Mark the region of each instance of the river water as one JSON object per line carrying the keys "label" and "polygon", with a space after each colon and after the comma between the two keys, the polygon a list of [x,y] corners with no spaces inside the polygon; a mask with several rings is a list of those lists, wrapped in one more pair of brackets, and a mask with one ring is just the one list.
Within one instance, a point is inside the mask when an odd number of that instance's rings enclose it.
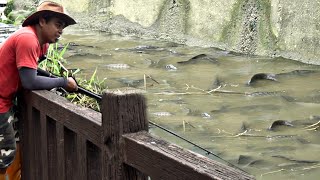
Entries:
{"label": "river water", "polygon": [[[319,66],[309,65],[286,59],[241,55],[213,48],[191,47],[168,42],[110,35],[104,33],[66,28],[61,43],[72,42],[71,50],[65,54],[68,68],[81,68],[83,75],[89,78],[96,69],[99,79],[105,78],[106,88],[113,89],[124,87],[132,87],[146,91],[148,119],[172,131],[215,154],[230,163],[252,174],[258,179],[317,179],[320,175],[320,143],[318,123],[320,119],[320,77]],[[219,161],[224,162],[212,155],[206,155],[205,151],[174,136],[156,127],[151,126],[149,132],[171,142]],[[274,79],[264,80],[257,79],[248,84],[249,80],[257,73],[270,73],[275,74]]]}

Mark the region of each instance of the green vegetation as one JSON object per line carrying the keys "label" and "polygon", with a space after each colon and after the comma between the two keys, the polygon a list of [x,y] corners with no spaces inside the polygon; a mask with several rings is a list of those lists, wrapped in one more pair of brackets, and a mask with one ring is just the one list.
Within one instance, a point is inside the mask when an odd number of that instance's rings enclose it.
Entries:
{"label": "green vegetation", "polygon": [[[13,11],[14,7],[14,5],[13,0],[9,1],[8,1],[5,9],[4,10],[4,14],[7,18],[9,14]],[[15,24],[15,21],[9,18],[5,19],[2,19],[1,17],[1,21],[2,23],[11,24]]]}
{"label": "green vegetation", "polygon": [[4,15],[7,16],[8,16],[10,12],[12,12],[14,8],[14,4],[13,0],[9,1],[8,0],[6,7],[4,11]]}
{"label": "green vegetation", "polygon": [[[63,64],[67,62],[66,61],[63,57],[63,56],[67,49],[68,45],[62,46],[57,43],[55,44],[51,44],[49,47],[47,54],[47,58],[40,63],[39,66],[41,68],[56,75],[66,77],[72,76],[76,79],[79,86],[93,92],[98,94],[102,94],[102,91],[106,88],[102,85],[104,85],[104,80],[106,79],[101,80],[100,81],[96,75],[97,69],[92,75],[89,80],[75,78],[75,74],[80,74],[81,72],[78,68],[74,71],[70,71],[66,68],[65,68]],[[87,107],[93,109],[97,111],[100,111],[100,109],[98,101],[83,94],[77,93],[66,93],[65,96],[67,99],[76,104]]]}
{"label": "green vegetation", "polygon": [[[5,18],[1,19],[0,22],[8,24],[20,25],[31,13],[36,11],[35,4],[33,5],[23,6],[22,8],[20,7],[17,8],[15,5],[14,0],[9,0],[6,5],[6,7],[4,10],[4,12]],[[36,2],[35,2],[33,3],[38,3]]]}

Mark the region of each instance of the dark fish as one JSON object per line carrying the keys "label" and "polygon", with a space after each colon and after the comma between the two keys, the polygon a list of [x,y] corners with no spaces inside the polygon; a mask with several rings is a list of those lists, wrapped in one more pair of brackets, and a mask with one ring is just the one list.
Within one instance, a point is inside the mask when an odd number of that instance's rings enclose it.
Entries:
{"label": "dark fish", "polygon": [[68,45],[68,47],[81,47],[92,48],[96,48],[97,46],[88,45],[78,44],[74,42],[69,42]]}
{"label": "dark fish", "polygon": [[255,84],[257,81],[262,80],[268,80],[275,81],[277,82],[278,80],[276,78],[276,74],[266,73],[260,73],[256,74],[253,76],[252,77],[248,82],[247,84],[250,86],[251,85]]}
{"label": "dark fish", "polygon": [[255,159],[249,156],[245,155],[240,155],[238,159],[238,163],[239,165],[250,166],[265,166],[266,161],[259,159]]}
{"label": "dark fish", "polygon": [[187,112],[188,115],[193,116],[199,116],[205,119],[213,119],[213,116],[210,114],[206,112],[202,112],[199,110],[192,110],[188,108],[186,108]]}
{"label": "dark fish", "polygon": [[301,160],[289,158],[281,155],[273,155],[270,157],[273,157],[283,159],[289,161],[295,162],[296,163],[311,164],[319,163],[320,161],[308,160]]}
{"label": "dark fish", "polygon": [[[114,50],[119,51],[126,51],[138,53],[143,54],[150,54],[160,52],[165,52],[178,56],[184,55],[180,53],[175,51],[176,50],[169,49],[162,47],[155,46],[151,45],[140,45],[135,47],[127,49],[117,48]],[[173,44],[168,44],[168,45],[164,47],[177,47]]]}
{"label": "dark fish", "polygon": [[311,117],[304,119],[292,120],[291,123],[293,125],[296,127],[299,126],[304,127],[312,125],[318,122],[319,122],[320,118],[319,120],[319,116],[311,115],[309,116]]}
{"label": "dark fish", "polygon": [[212,89],[214,89],[221,86],[225,85],[226,83],[219,78],[221,77],[216,76],[216,77],[213,83]]}
{"label": "dark fish", "polygon": [[250,130],[249,127],[249,125],[245,122],[243,122],[240,128],[240,133],[243,132]]}
{"label": "dark fish", "polygon": [[277,96],[283,93],[282,91],[273,91],[269,92],[258,92],[246,93],[246,96],[254,96],[252,97],[261,96]]}
{"label": "dark fish", "polygon": [[137,87],[143,84],[144,80],[142,79],[135,80],[126,78],[118,78],[120,79],[115,79],[119,82],[120,82],[125,85],[129,87]]}
{"label": "dark fish", "polygon": [[316,95],[311,94],[310,96],[310,94],[302,97],[298,97],[284,96],[280,96],[288,102],[304,103],[310,103],[319,104],[320,102],[320,95],[316,94]]}
{"label": "dark fish", "polygon": [[258,147],[254,149],[257,152],[261,152],[261,155],[265,156],[266,155],[270,155],[270,153],[278,153],[292,151],[296,150],[296,148],[291,146],[282,146],[276,145],[274,146],[262,147]]}
{"label": "dark fish", "polygon": [[320,71],[312,70],[293,70],[293,71],[282,73],[277,74],[277,76],[294,76],[292,75],[299,76],[303,76],[319,72]]}
{"label": "dark fish", "polygon": [[151,46],[147,45],[146,46],[142,45],[144,46],[138,46],[130,50],[137,52],[136,53],[148,54],[146,53],[155,52],[163,51],[166,49],[155,46]]}
{"label": "dark fish", "polygon": [[238,159],[238,162],[237,163],[241,165],[245,165],[250,163],[254,161],[255,160],[251,157],[246,155],[240,155]]}
{"label": "dark fish", "polygon": [[298,76],[305,76],[310,74],[319,72],[320,71],[312,70],[296,70],[292,71],[283,73],[276,74],[268,73],[260,73],[256,74],[249,80],[247,84],[249,85],[253,85],[256,82],[260,80],[269,80],[278,82],[278,79],[283,77]]}
{"label": "dark fish", "polygon": [[159,99],[159,102],[169,103],[182,104],[187,104],[183,99],[179,98],[177,99]]}
{"label": "dark fish", "polygon": [[282,126],[293,127],[293,124],[291,122],[284,120],[278,120],[274,121],[270,127],[267,129],[273,131],[277,130],[278,127]]}
{"label": "dark fish", "polygon": [[190,59],[186,61],[180,61],[176,63],[183,64],[195,64],[201,61],[210,62],[214,64],[219,64],[218,59],[215,58],[207,55],[205,54],[200,54],[196,56],[195,56]]}
{"label": "dark fish", "polygon": [[[149,45],[142,45],[138,46],[127,50],[132,51],[138,53],[144,54],[148,54],[153,52],[157,52],[168,51],[167,49],[161,47]],[[121,49],[117,49],[115,50],[119,50]]]}
{"label": "dark fish", "polygon": [[252,112],[268,111],[272,111],[277,110],[281,107],[280,106],[271,104],[263,104],[261,105],[250,105],[246,106],[234,107],[223,106],[219,109],[217,110],[213,110],[210,112],[216,113],[233,112],[239,111],[237,112],[241,113],[245,113],[244,114]]}
{"label": "dark fish", "polygon": [[295,102],[296,100],[296,98],[289,96],[284,95],[282,96],[281,97],[288,102]]}
{"label": "dark fish", "polygon": [[102,56],[111,56],[109,55],[108,55],[104,54],[106,55],[101,55],[95,54],[84,52],[74,52],[76,53],[72,53],[68,58],[73,57],[83,57],[93,59],[100,59],[104,57]]}

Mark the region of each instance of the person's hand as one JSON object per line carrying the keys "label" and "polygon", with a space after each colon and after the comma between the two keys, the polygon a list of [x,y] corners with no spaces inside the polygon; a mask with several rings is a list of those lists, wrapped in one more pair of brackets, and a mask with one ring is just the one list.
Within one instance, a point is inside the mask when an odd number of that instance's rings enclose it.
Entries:
{"label": "person's hand", "polygon": [[69,77],[67,79],[67,84],[65,88],[66,90],[71,92],[76,91],[78,90],[78,86],[75,80],[73,79],[75,78]]}

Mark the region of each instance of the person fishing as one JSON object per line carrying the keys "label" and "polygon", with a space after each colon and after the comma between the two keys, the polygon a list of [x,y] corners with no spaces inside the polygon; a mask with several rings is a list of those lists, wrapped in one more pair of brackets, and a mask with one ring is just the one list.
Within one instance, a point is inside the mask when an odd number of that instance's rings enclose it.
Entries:
{"label": "person fishing", "polygon": [[8,37],[0,46],[0,180],[15,179],[20,179],[20,174],[18,173],[20,169],[20,159],[19,144],[15,139],[15,134],[12,123],[14,116],[13,108],[14,104],[13,102],[17,93],[22,89],[33,90],[47,90],[57,87],[62,87],[68,91],[73,92],[78,90],[78,86],[75,80],[71,77],[60,77],[54,78],[41,76],[37,74],[37,68],[39,59],[45,55],[48,49],[50,43],[56,43],[62,34],[64,28],[70,25],[76,24],[75,20],[71,17],[67,15],[63,6],[57,3],[50,1],[42,1],[39,5],[34,13],[27,17],[23,23],[22,27]]}

